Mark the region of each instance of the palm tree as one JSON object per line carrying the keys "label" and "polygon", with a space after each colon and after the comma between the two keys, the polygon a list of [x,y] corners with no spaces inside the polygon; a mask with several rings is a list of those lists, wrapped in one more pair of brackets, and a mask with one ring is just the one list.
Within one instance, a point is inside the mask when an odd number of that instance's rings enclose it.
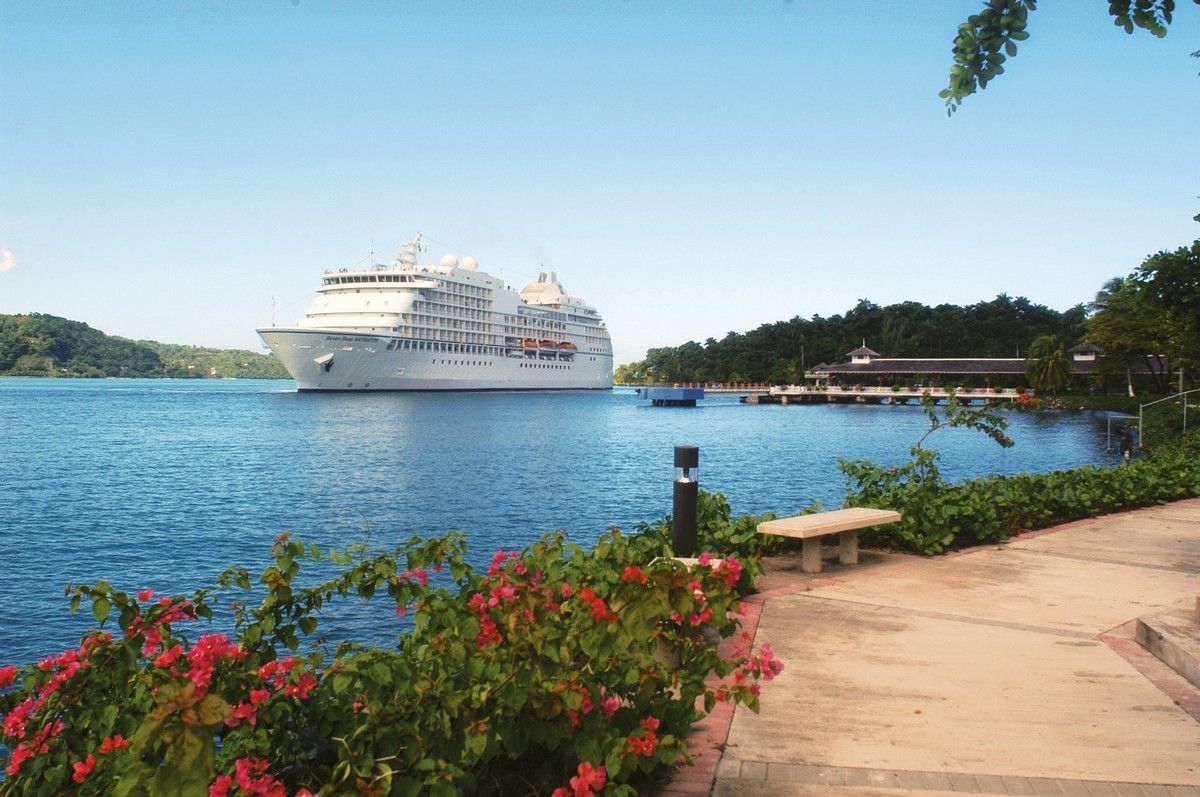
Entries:
{"label": "palm tree", "polygon": [[1035,339],[1029,349],[1026,361],[1026,370],[1032,387],[1039,391],[1048,391],[1054,394],[1069,381],[1072,368],[1072,360],[1064,345],[1056,336],[1044,335]]}

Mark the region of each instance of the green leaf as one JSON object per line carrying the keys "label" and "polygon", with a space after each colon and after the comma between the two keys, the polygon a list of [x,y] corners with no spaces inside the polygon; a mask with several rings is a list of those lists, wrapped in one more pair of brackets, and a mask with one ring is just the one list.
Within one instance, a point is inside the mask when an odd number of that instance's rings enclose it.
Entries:
{"label": "green leaf", "polygon": [[203,726],[215,728],[219,727],[230,714],[230,709],[226,701],[217,695],[210,693],[195,706],[198,718]]}
{"label": "green leaf", "polygon": [[104,597],[93,597],[92,612],[98,623],[103,626],[111,611],[112,605],[110,601]]}

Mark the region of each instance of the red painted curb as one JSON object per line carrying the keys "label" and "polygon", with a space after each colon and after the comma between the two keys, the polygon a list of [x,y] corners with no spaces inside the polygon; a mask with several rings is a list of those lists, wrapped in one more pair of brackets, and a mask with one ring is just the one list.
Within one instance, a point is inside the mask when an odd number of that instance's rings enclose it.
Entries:
{"label": "red painted curb", "polygon": [[[734,714],[734,705],[730,703],[718,703],[706,717],[692,726],[686,738],[687,749],[693,763],[679,768],[672,774],[672,779],[657,792],[661,797],[676,795],[709,795],[715,784],[717,767],[728,738]],[[785,587],[747,597],[743,602],[745,611],[738,616],[743,631],[750,634],[753,645],[762,611],[768,597],[805,591],[811,587],[804,585]],[[722,654],[730,655],[732,647],[739,643],[735,637],[721,641]],[[707,684],[714,687],[721,681],[710,674]]]}
{"label": "red painted curb", "polygon": [[1136,621],[1130,621],[1098,636],[1106,645],[1196,721],[1200,724],[1200,690],[1140,645],[1135,638]]}

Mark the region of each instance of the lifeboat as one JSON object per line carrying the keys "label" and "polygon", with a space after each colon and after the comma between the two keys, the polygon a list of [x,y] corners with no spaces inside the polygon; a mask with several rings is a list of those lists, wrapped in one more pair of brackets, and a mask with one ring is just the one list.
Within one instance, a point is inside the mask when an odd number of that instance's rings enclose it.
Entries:
{"label": "lifeboat", "polygon": [[534,349],[538,348],[538,343],[535,339],[529,338],[524,339],[522,344],[524,348],[529,349]]}
{"label": "lifeboat", "polygon": [[559,348],[564,351],[570,351],[572,352],[577,350],[577,346],[573,342],[567,341],[560,341],[559,344]]}
{"label": "lifeboat", "polygon": [[538,347],[542,349],[556,350],[559,349],[559,342],[552,340],[542,340],[538,342]]}

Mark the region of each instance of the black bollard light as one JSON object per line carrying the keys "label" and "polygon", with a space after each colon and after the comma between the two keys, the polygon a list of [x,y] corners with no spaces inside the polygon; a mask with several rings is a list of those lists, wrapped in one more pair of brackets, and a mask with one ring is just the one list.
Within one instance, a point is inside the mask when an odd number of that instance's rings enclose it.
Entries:
{"label": "black bollard light", "polygon": [[696,555],[697,541],[698,466],[698,446],[675,446],[674,453],[675,474],[672,531],[672,544],[674,555],[680,557],[692,557]]}

